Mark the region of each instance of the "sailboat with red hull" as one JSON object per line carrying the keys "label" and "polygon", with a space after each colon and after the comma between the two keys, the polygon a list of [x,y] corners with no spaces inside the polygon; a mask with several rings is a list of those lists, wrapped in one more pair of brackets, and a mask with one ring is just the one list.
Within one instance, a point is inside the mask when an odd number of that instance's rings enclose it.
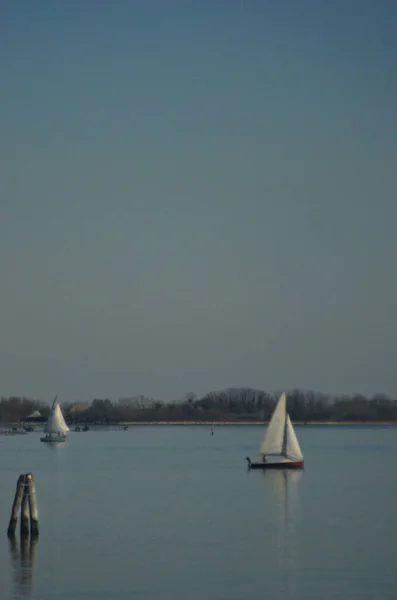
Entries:
{"label": "sailboat with red hull", "polygon": [[287,398],[284,392],[279,399],[268,426],[265,433],[260,449],[261,460],[256,462],[247,457],[248,465],[250,469],[303,469],[304,465],[303,453],[301,449],[293,426],[287,411]]}

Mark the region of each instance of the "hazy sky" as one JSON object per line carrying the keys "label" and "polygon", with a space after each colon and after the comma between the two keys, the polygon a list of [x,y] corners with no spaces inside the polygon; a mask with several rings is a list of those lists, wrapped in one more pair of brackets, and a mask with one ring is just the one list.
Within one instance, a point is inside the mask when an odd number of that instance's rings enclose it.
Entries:
{"label": "hazy sky", "polygon": [[58,392],[61,401],[145,394],[166,400],[230,386],[251,386],[269,390],[303,387],[332,393],[380,391],[397,395],[397,48],[395,0],[351,1],[173,0],[2,0],[0,7],[0,334],[0,395],[21,394],[49,400]]}

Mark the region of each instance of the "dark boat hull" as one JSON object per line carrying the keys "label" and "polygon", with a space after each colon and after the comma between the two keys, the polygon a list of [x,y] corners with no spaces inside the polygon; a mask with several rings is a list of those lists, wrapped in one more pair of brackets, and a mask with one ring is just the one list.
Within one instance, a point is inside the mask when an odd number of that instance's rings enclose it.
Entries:
{"label": "dark boat hull", "polygon": [[272,462],[253,462],[247,457],[248,465],[249,469],[267,470],[270,469],[304,469],[304,461],[284,461],[276,462],[278,461]]}

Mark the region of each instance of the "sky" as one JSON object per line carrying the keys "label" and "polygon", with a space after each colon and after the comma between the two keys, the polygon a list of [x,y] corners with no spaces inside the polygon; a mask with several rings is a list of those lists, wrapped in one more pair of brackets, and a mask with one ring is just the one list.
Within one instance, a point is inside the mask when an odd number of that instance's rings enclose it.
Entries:
{"label": "sky", "polygon": [[396,2],[387,0],[285,0],[278,2],[263,0],[70,0],[58,3],[50,0],[3,0],[0,5],[0,395],[23,395],[50,401],[57,392],[62,402],[107,397],[113,399],[141,394],[168,401],[223,388],[248,386],[268,391],[301,388],[336,394],[383,392],[397,397],[397,151]]}

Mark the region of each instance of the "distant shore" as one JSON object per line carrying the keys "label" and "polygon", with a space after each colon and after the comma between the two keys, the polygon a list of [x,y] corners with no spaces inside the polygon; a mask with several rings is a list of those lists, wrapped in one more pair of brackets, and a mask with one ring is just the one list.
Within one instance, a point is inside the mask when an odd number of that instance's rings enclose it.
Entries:
{"label": "distant shore", "polygon": [[[264,426],[274,412],[276,400],[281,394],[247,387],[239,387],[207,392],[202,398],[193,393],[186,393],[183,399],[164,401],[141,395],[115,399],[97,397],[88,402],[70,401],[60,402],[63,416],[71,429],[82,428],[86,424],[91,428],[103,430],[107,427],[111,429],[144,426],[188,426],[207,427],[213,425],[218,427],[255,426]],[[397,426],[397,397],[390,397],[381,393],[365,396],[359,393],[335,396],[308,390],[294,389],[287,393],[289,414],[292,422],[300,427],[306,426],[325,427],[359,427],[382,426],[393,427]],[[10,396],[0,398],[0,425],[17,428],[31,426],[36,430],[46,423],[49,412],[48,403],[26,397]]]}
{"label": "distant shore", "polygon": [[[105,424],[101,423],[88,423],[89,430],[104,430],[108,429],[145,426],[195,426],[213,428],[228,426],[248,426],[263,427],[268,425],[268,422],[242,420],[240,421],[216,421],[212,423],[205,421],[129,421]],[[305,422],[301,421],[293,421],[294,426],[311,427],[319,426],[324,427],[336,427],[340,426],[347,427],[363,427],[380,426],[397,427],[397,421],[309,421]],[[32,432],[27,432],[20,423],[15,423],[5,424],[4,422],[0,428],[0,435],[25,435],[43,430],[44,423],[35,424]],[[81,428],[83,424],[69,424],[70,431],[74,432],[77,427]]]}
{"label": "distant shore", "polygon": [[[192,426],[196,425],[201,426],[215,427],[220,426],[237,426],[244,425],[261,426],[268,425],[268,422],[250,421],[216,421],[212,423],[204,421],[137,421],[121,422],[113,425],[117,426],[158,425],[177,425]],[[293,424],[299,426],[383,426],[397,426],[397,421],[309,421],[305,422],[299,421],[294,421]]]}

